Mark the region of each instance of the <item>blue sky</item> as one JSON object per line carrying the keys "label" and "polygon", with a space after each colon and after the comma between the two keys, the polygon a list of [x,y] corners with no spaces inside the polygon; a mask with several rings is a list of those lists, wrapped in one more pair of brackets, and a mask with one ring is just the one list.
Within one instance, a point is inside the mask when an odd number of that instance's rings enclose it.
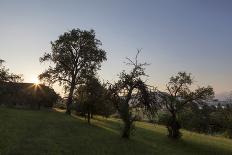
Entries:
{"label": "blue sky", "polygon": [[83,1],[73,0],[19,0],[0,0],[0,58],[6,60],[6,65],[10,68],[12,72],[24,74],[25,82],[33,82],[36,76],[46,68],[46,65],[39,63],[39,58],[45,52],[50,52],[50,42],[56,39],[60,34],[73,28],[90,29],[94,29],[98,38],[103,42],[103,48],[107,51],[108,61],[104,63],[100,74],[103,79],[112,81],[116,79],[118,73],[125,68],[123,63],[126,57],[134,57],[136,50],[142,48],[142,52],[139,60],[149,62],[151,65],[147,67],[147,72],[150,76],[148,82],[161,89],[165,89],[165,84],[171,75],[175,75],[179,71],[187,71],[193,74],[198,85],[212,85],[218,95],[219,94],[232,90],[232,72],[231,68],[232,64],[232,1],[228,0],[147,0],[114,0],[87,0]]}

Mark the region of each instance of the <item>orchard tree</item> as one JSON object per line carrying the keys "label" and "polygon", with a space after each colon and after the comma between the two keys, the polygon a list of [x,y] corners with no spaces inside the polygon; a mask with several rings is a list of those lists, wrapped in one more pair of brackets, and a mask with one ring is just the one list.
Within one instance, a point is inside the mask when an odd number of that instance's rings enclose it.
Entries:
{"label": "orchard tree", "polygon": [[77,109],[77,111],[80,110],[85,114],[87,113],[87,119],[89,124],[90,124],[90,120],[92,116],[93,118],[93,114],[96,108],[97,104],[100,104],[105,101],[103,101],[103,91],[104,89],[101,83],[98,78],[93,75],[88,77],[83,85],[79,86],[79,87],[75,93],[76,100],[79,105],[79,106],[76,107],[81,107],[81,109]]}
{"label": "orchard tree", "polygon": [[90,123],[90,119],[93,118],[93,115],[100,115],[104,117],[107,117],[112,114],[115,113],[115,108],[112,102],[108,93],[107,84],[108,83],[102,83],[97,77],[93,76],[93,77],[87,79],[87,81],[83,84],[79,86],[74,95],[75,106],[76,112],[83,116],[87,117],[86,116],[87,114],[88,123]]}
{"label": "orchard tree", "polygon": [[178,119],[178,115],[187,105],[196,104],[201,104],[205,102],[206,100],[211,99],[213,98],[214,94],[213,88],[209,86],[207,87],[200,87],[194,91],[190,89],[193,83],[193,79],[191,75],[192,74],[188,74],[185,72],[180,72],[175,76],[171,77],[169,82],[166,86],[167,88],[167,92],[165,93],[160,93],[162,98],[162,102],[168,111],[170,115],[170,117],[167,123],[168,132],[168,136],[172,138],[177,139],[181,137],[180,129],[181,127],[180,123]]}
{"label": "orchard tree", "polygon": [[51,43],[52,49],[50,53],[45,53],[43,57],[40,58],[40,62],[48,61],[53,63],[49,67],[49,68],[39,75],[39,79],[48,82],[52,84],[57,82],[64,87],[65,91],[68,92],[67,103],[66,102],[67,108],[66,113],[70,115],[71,113],[71,107],[73,99],[73,94],[76,87],[80,84],[82,84],[85,78],[88,74],[92,74],[99,70],[102,62],[106,60],[106,52],[100,48],[102,42],[96,38],[94,30],[89,31],[77,29],[72,30],[64,33],[65,34],[60,35],[58,39]]}
{"label": "orchard tree", "polygon": [[144,110],[150,112],[155,112],[156,110],[156,101],[149,88],[145,83],[143,79],[142,78],[147,75],[145,73],[145,69],[144,67],[148,64],[146,63],[139,63],[137,59],[138,55],[140,51],[139,50],[134,61],[128,58],[126,59],[130,62],[126,64],[129,65],[133,67],[131,71],[128,73],[124,72],[126,71],[121,72],[119,76],[119,80],[114,84],[110,86],[109,90],[112,95],[111,94],[112,99],[121,118],[124,124],[122,135],[123,138],[130,138],[131,132],[133,131],[134,127],[134,121],[137,119],[136,110]]}
{"label": "orchard tree", "polygon": [[18,75],[13,73],[10,73],[8,68],[6,68],[3,64],[5,61],[1,59],[0,60],[0,81],[3,82],[22,82],[23,80],[22,75]]}

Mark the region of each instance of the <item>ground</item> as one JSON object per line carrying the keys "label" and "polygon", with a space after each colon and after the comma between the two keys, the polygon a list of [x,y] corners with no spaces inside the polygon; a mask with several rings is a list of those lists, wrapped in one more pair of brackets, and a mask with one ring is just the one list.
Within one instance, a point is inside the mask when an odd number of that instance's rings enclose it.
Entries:
{"label": "ground", "polygon": [[130,140],[123,140],[120,136],[120,130],[121,124],[119,120],[111,118],[107,119],[101,117],[97,117],[92,121],[92,125],[88,125],[85,120],[74,116],[68,116],[60,112],[45,110],[37,111],[1,108],[0,109],[0,155],[7,154],[31,154],[52,154],[56,155],[63,154],[71,154],[110,155],[108,154],[121,155],[151,154],[158,155],[210,155],[216,154],[221,155],[232,155],[232,140],[221,137],[215,137],[184,131],[182,140],[176,141],[168,139],[166,129],[165,127],[147,123],[137,122],[135,134]]}

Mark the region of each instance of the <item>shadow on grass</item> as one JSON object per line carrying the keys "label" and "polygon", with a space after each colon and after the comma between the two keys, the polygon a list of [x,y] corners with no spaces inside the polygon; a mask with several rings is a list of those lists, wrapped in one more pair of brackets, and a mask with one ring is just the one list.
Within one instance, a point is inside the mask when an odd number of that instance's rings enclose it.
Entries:
{"label": "shadow on grass", "polygon": [[[155,126],[153,127],[148,129],[143,127],[139,127],[138,124],[136,127],[135,136],[132,136],[130,141],[135,144],[133,149],[137,149],[136,145],[140,146],[142,146],[143,149],[148,151],[149,153],[162,154],[203,154],[201,155],[210,154],[230,155],[232,154],[232,150],[229,149],[229,144],[227,149],[227,147],[223,146],[225,144],[219,144],[208,141],[204,141],[204,139],[199,139],[203,137],[187,137],[183,136],[183,138],[179,140],[173,140],[168,138],[166,133],[166,128],[159,128],[158,130],[153,128],[158,128]],[[115,119],[114,120],[110,119],[106,119],[97,117],[98,118],[94,118],[94,121],[97,122],[97,127],[107,129],[108,131],[112,131],[115,133],[120,137],[120,128],[122,125],[119,120]],[[161,131],[161,130],[165,130],[165,131]]]}
{"label": "shadow on grass", "polygon": [[143,142],[150,146],[155,148],[163,152],[163,154],[189,154],[206,155],[208,154],[213,155],[211,154],[220,155],[230,155],[232,154],[232,150],[229,149],[229,145],[228,144],[228,148],[222,146],[225,144],[217,145],[213,144],[209,142],[205,142],[204,139],[200,140],[199,139],[197,140],[183,137],[182,139],[178,140],[169,139],[166,135],[157,131],[153,131],[146,129],[138,127],[137,128],[136,136],[138,140]]}
{"label": "shadow on grass", "polygon": [[38,112],[21,110],[23,111],[3,109],[1,112],[0,116],[3,116],[1,130],[0,136],[7,140],[0,140],[0,145],[3,144],[0,148],[0,152],[8,154],[85,154],[99,154],[103,155],[108,154],[118,154],[122,155],[126,154],[149,154],[164,155],[168,154],[177,155],[195,154],[204,155],[210,154],[231,155],[232,151],[224,148],[219,145],[212,145],[196,138],[184,136],[182,140],[174,141],[167,138],[165,128],[156,127],[145,123],[136,123],[136,128],[135,135],[131,137],[131,140],[125,140],[120,137],[120,127],[122,127],[122,123],[117,119],[105,119],[101,117],[95,117],[91,120],[92,124],[90,126],[85,119],[76,116],[68,117],[59,112],[38,111]]}
{"label": "shadow on grass", "polygon": [[104,119],[100,117],[96,117],[92,120],[92,125],[88,125],[86,120],[75,116],[69,117],[59,112],[43,111],[21,110],[16,109],[0,108],[0,120],[1,124],[0,129],[0,154],[78,154],[102,154],[100,155],[109,154],[136,154],[152,154],[161,155],[170,154],[175,155],[188,154],[192,155],[196,154],[201,155],[213,154],[226,155],[231,155],[232,151],[231,146],[232,142],[226,140],[222,142],[215,138],[208,136],[199,135],[195,134],[191,135],[185,132],[183,137],[181,140],[175,141],[166,137],[166,129],[158,126],[157,127],[144,123],[136,123],[136,127],[135,136],[131,136],[131,140],[123,140],[120,136],[120,128],[123,124],[117,119]]}
{"label": "shadow on grass", "polygon": [[96,117],[92,120],[92,125],[88,125],[87,121],[81,118],[75,116],[69,117],[59,112],[20,110],[14,109],[0,108],[0,120],[1,124],[0,129],[0,154],[71,154],[104,155],[108,154],[125,155],[149,154],[162,155],[184,155],[188,154],[193,155],[205,155],[210,154],[231,155],[232,153],[231,149],[229,149],[231,143],[217,143],[215,138],[204,136],[184,134],[183,139],[178,141],[174,141],[167,138],[166,133],[166,129],[159,126],[156,127],[146,123],[136,123],[136,128],[135,135],[131,137],[131,140],[125,140],[121,138],[120,133],[121,122],[117,119],[104,119],[100,117]]}
{"label": "shadow on grass", "polygon": [[[73,118],[74,118],[81,122],[82,123],[86,124],[82,126],[87,126],[86,131],[91,138],[92,144],[88,144],[91,145],[96,145],[94,146],[98,148],[92,153],[97,154],[126,154],[156,154],[152,148],[144,143],[141,142],[135,139],[127,140],[121,138],[120,133],[120,122],[116,120],[112,121],[113,120],[104,119],[99,117],[95,117],[95,118],[91,120],[91,125],[87,124],[87,122],[84,118],[78,117],[74,115]],[[89,151],[87,154],[91,154]],[[93,148],[90,149],[93,150]]]}

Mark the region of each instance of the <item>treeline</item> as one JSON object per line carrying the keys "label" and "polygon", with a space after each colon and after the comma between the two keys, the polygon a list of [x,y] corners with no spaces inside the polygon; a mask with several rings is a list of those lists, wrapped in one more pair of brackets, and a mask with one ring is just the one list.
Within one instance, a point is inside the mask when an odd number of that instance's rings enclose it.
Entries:
{"label": "treeline", "polygon": [[2,105],[8,107],[26,108],[33,109],[40,109],[41,107],[46,108],[52,108],[54,103],[56,103],[56,102],[59,97],[53,89],[41,84],[40,85],[36,85],[31,83],[26,83],[6,82],[0,81],[0,105]]}
{"label": "treeline", "polygon": [[15,74],[10,72],[9,70],[4,64],[5,61],[0,59],[0,104],[1,106],[12,107],[23,108],[36,109],[40,109],[41,107],[48,108],[52,108],[54,103],[56,102],[59,97],[59,95],[51,88],[42,84],[38,85],[31,83],[23,83],[23,80],[22,75]]}

